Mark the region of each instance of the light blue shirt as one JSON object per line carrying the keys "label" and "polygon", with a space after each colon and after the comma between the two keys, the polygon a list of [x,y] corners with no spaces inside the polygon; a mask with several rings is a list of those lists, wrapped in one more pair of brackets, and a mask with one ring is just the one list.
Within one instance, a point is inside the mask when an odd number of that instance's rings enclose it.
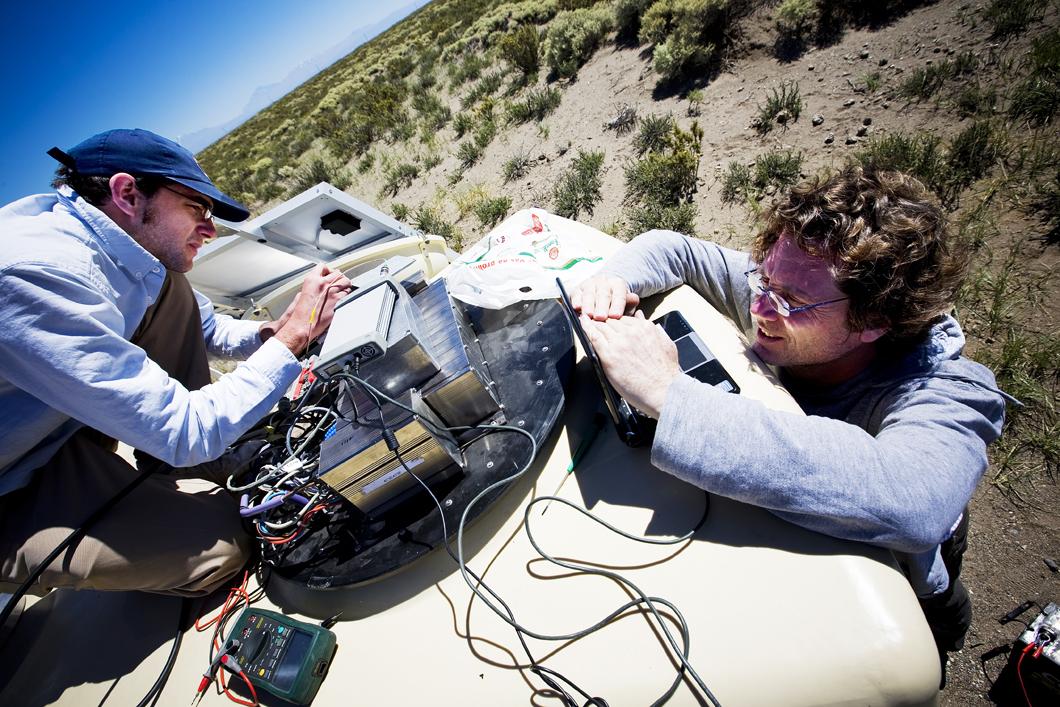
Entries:
{"label": "light blue shirt", "polygon": [[85,424],[178,468],[213,460],[273,407],[300,372],[298,361],[279,340],[259,341],[258,324],[215,314],[208,299],[196,292],[207,349],[216,354],[247,359],[231,373],[197,391],[188,391],[128,340],[161,290],[165,275],[164,266],[102,212],[64,187],[58,193],[30,196],[0,208],[0,495],[27,485],[34,470],[45,464],[76,430]]}

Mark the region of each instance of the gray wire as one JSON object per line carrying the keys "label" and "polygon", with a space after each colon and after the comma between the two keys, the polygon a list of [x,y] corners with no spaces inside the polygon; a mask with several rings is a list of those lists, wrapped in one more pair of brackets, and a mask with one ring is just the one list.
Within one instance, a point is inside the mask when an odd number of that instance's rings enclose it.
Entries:
{"label": "gray wire", "polygon": [[[523,428],[507,425],[488,425],[441,427],[421,417],[411,408],[383,393],[356,376],[346,374],[372,394],[378,404],[380,398],[410,413],[420,422],[436,430],[461,431],[473,429],[513,431],[524,436],[531,442],[531,453],[526,463],[514,473],[488,486],[471,499],[462,513],[457,530],[457,563],[462,577],[473,593],[489,608],[516,631],[540,640],[555,641],[576,640],[597,631],[629,609],[642,604],[647,605],[681,664],[677,678],[668,691],[652,704],[661,705],[673,695],[682,680],[682,673],[687,672],[711,703],[717,707],[721,705],[688,660],[689,636],[687,622],[674,604],[660,597],[649,597],[635,584],[617,573],[559,560],[546,553],[538,544],[532,534],[529,515],[532,507],[542,501],[557,501],[574,509],[621,536],[644,543],[663,545],[674,545],[691,539],[695,530],[676,538],[658,539],[639,536],[624,531],[564,499],[553,496],[543,496],[533,499],[524,511],[524,522],[528,539],[542,558],[559,566],[578,571],[607,577],[630,588],[637,596],[588,628],[566,634],[544,634],[527,629],[516,621],[510,609],[502,611],[473,583],[464,559],[463,534],[471,508],[490,492],[519,478],[527,471],[536,459],[538,447],[534,436]],[[676,639],[655,606],[656,602],[672,610],[681,629],[683,647],[679,648]],[[442,520],[444,538],[448,537],[442,506],[435,495],[417,475],[411,474],[428,492],[439,510]],[[480,577],[476,582],[504,604],[500,598]]]}

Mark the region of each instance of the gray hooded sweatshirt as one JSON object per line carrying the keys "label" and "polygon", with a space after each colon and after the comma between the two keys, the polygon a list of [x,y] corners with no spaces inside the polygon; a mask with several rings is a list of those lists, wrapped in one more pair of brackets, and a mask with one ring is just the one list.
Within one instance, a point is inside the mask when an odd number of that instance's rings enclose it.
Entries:
{"label": "gray hooded sweatshirt", "polygon": [[[1006,396],[998,390],[992,372],[961,355],[965,339],[957,322],[947,315],[932,327],[923,343],[895,361],[882,356],[853,379],[832,387],[807,385],[778,374],[806,415],[774,411],[753,400],[723,392],[681,374],[669,388],[652,447],[652,463],[660,469],[712,493],[765,508],[788,521],[828,535],[878,545],[892,550],[917,595],[923,598],[946,590],[950,583],[938,546],[951,534],[987,465],[986,446],[1001,434]],[[751,338],[755,328],[750,314],[751,294],[744,273],[753,266],[747,254],[668,231],[652,231],[639,236],[608,260],[603,272],[622,278],[635,293],[646,296],[687,283]]]}

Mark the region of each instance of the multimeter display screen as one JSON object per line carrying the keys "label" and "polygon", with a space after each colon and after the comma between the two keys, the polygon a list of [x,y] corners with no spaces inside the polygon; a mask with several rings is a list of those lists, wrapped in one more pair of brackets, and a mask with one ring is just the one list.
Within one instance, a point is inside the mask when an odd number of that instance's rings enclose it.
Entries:
{"label": "multimeter display screen", "polygon": [[286,652],[277,667],[270,681],[281,690],[289,690],[297,677],[301,667],[308,654],[312,644],[312,636],[305,632],[292,629]]}

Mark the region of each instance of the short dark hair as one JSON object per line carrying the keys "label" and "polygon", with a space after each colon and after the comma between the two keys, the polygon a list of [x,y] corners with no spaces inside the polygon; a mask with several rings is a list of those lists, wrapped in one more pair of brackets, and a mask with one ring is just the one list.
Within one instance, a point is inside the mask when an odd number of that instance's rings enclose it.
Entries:
{"label": "short dark hair", "polygon": [[968,256],[951,245],[946,215],[919,181],[903,173],[853,167],[800,184],[766,213],[766,224],[755,240],[752,256],[761,263],[768,251],[782,236],[789,235],[804,252],[830,261],[838,288],[850,299],[848,323],[853,331],[884,327],[889,329],[882,342],[900,345],[920,340],[936,320],[950,308],[963,279]]}
{"label": "short dark hair", "polygon": [[[104,176],[91,176],[83,175],[68,166],[60,164],[55,173],[51,185],[54,189],[66,185],[89,203],[98,208],[102,207],[111,198],[111,194],[109,181],[112,175]],[[164,178],[155,176],[134,176],[137,189],[147,197],[151,197],[168,181]]]}

